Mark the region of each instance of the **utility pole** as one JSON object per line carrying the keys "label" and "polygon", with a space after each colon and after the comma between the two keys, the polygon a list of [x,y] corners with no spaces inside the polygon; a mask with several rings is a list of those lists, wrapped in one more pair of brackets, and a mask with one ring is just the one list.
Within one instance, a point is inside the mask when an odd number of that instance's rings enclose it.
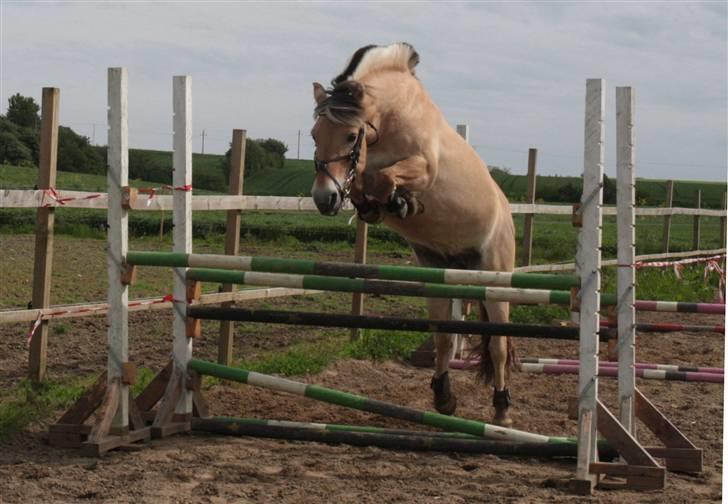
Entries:
{"label": "utility pole", "polygon": [[94,145],[95,145],[95,135],[96,125],[94,122],[92,125],[92,137],[91,144]]}
{"label": "utility pole", "polygon": [[300,160],[300,145],[301,135],[301,131],[299,128],[298,133],[297,152],[297,160]]}
{"label": "utility pole", "polygon": [[201,154],[204,154],[205,138],[205,134],[206,134],[204,129],[203,128],[202,135],[202,141]]}

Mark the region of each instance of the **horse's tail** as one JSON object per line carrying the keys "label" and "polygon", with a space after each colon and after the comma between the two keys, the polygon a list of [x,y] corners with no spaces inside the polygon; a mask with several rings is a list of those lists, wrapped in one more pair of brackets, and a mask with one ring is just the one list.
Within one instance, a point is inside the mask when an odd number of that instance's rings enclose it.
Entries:
{"label": "horse's tail", "polygon": [[[478,378],[482,380],[486,385],[492,383],[494,379],[494,367],[490,350],[489,351],[490,336],[483,334],[480,344],[475,347],[472,352],[471,356],[479,355],[480,359],[480,364],[478,374]],[[515,349],[513,342],[513,338],[507,336],[507,355],[505,367],[505,376],[506,382],[510,381],[511,375],[511,371],[517,367],[518,361]],[[479,302],[481,320],[488,321],[488,315],[483,302]]]}

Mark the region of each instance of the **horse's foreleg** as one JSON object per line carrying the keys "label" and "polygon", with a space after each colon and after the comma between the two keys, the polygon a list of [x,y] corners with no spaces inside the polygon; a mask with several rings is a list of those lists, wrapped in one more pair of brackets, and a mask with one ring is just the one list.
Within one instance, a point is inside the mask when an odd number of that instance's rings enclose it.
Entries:
{"label": "horse's foreleg", "polygon": [[[508,413],[511,401],[510,391],[507,386],[507,380],[508,376],[507,369],[509,357],[509,338],[505,336],[490,336],[488,344],[488,353],[493,365],[493,379],[494,389],[493,404],[495,411],[493,422],[499,425],[506,426],[512,425],[512,420]],[[501,302],[485,302],[484,307],[487,312],[487,320],[496,323],[507,323],[509,318],[509,304]]]}
{"label": "horse's foreleg", "polygon": [[[431,387],[433,391],[434,401],[434,405],[437,411],[444,414],[453,414],[457,405],[456,396],[451,392],[448,372],[450,359],[452,351],[452,337],[444,333],[435,333],[434,340],[436,352],[435,363],[435,372],[431,382]],[[438,319],[442,320],[450,318],[450,299],[442,299],[428,298],[428,311],[430,319]]]}
{"label": "horse's foreleg", "polygon": [[414,193],[427,190],[435,180],[437,163],[429,160],[423,155],[415,155],[399,161],[394,164],[378,170],[364,171],[364,191],[367,196],[383,204],[388,204],[396,188],[400,187]]}

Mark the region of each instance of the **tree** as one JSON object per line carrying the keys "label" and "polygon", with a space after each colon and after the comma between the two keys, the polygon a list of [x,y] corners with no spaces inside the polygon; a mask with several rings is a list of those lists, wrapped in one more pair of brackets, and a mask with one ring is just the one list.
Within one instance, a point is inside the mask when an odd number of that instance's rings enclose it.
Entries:
{"label": "tree", "polygon": [[8,108],[6,116],[8,120],[19,126],[36,130],[40,123],[38,113],[41,108],[37,105],[32,97],[25,97],[17,93],[8,99]]}

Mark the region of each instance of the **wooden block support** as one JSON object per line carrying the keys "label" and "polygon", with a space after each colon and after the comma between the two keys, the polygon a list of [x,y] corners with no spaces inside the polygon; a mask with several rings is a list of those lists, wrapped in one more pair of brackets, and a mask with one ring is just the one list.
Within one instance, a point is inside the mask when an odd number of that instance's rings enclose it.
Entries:
{"label": "wooden block support", "polygon": [[137,275],[137,266],[133,265],[123,264],[121,272],[121,281],[122,285],[132,286],[136,283]]}
{"label": "wooden block support", "polygon": [[[524,224],[522,248],[521,265],[527,266],[531,264],[532,254],[533,226],[534,214],[528,213],[524,215]],[[536,175],[537,149],[530,147],[528,157],[527,187],[526,198],[526,203],[534,204],[536,193]]]}
{"label": "wooden block support", "polygon": [[[670,233],[672,217],[671,215],[666,215],[664,218],[662,252],[665,253],[669,252],[670,238]],[[668,180],[666,183],[666,202],[665,206],[669,209],[673,206],[674,180]]]}
{"label": "wooden block support", "polygon": [[[229,195],[243,195],[245,150],[246,142],[246,130],[236,129],[233,133],[233,144],[232,142],[229,187]],[[234,344],[234,321],[221,321],[218,343],[218,364],[232,365]],[[225,255],[237,255],[239,251],[241,216],[240,211],[230,210],[227,214],[226,226]],[[220,292],[232,292],[236,287],[232,284],[223,284]],[[223,307],[233,306],[232,302],[222,303]]]}
{"label": "wooden block support", "polygon": [[126,362],[121,365],[122,376],[121,374],[121,383],[125,385],[135,385],[137,378],[137,369],[134,363]]}
{"label": "wooden block support", "polygon": [[[54,207],[40,207],[36,212],[35,242],[32,299],[32,307],[37,309],[50,307],[51,277],[53,252]],[[38,190],[55,188],[56,183],[60,90],[56,88],[43,88],[38,180]],[[48,320],[42,320],[36,329],[30,343],[29,354],[29,376],[34,383],[42,382],[45,378],[47,361]]]}
{"label": "wooden block support", "polygon": [[574,227],[581,228],[583,224],[582,207],[581,203],[574,203],[572,206],[572,226]]}
{"label": "wooden block support", "polygon": [[133,188],[128,186],[122,187],[121,202],[121,207],[127,210],[131,210],[135,204],[137,200],[139,192],[138,188]]}

